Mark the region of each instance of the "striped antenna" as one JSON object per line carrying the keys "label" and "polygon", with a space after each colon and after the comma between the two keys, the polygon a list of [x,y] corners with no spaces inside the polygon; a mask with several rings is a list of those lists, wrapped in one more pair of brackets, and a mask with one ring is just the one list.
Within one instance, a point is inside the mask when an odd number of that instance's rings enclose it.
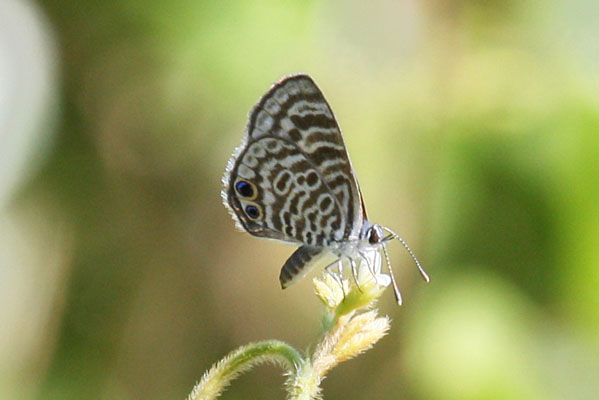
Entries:
{"label": "striped antenna", "polygon": [[430,278],[423,268],[413,252],[405,241],[396,233],[390,229],[386,227],[381,227],[392,235],[388,240],[394,239],[398,239],[400,242],[408,252],[417,266],[422,277],[427,283],[430,282]]}
{"label": "striped antenna", "polygon": [[402,299],[401,294],[398,288],[395,280],[387,250],[386,251],[386,246],[383,242],[382,246],[385,257],[390,274],[394,292],[395,297],[398,304],[398,305],[402,306]]}

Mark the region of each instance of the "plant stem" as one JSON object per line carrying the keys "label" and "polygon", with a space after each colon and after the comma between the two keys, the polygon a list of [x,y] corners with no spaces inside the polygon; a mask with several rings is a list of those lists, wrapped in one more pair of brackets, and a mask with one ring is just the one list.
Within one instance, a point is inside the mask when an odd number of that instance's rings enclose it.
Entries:
{"label": "plant stem", "polygon": [[212,400],[219,396],[226,386],[241,373],[246,371],[257,364],[265,362],[270,362],[281,366],[288,371],[294,371],[302,364],[303,360],[299,352],[289,345],[281,341],[275,340],[267,340],[246,345],[235,350],[221,360],[207,372],[204,375],[201,380],[194,388],[187,400]]}

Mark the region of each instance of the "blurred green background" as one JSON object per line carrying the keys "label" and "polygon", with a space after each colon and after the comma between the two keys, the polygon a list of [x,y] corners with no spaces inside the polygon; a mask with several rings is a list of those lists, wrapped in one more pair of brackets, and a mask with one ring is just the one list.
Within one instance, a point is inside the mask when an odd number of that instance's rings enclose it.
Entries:
{"label": "blurred green background", "polygon": [[[0,354],[0,399],[183,399],[208,367],[229,351],[250,341],[277,338],[304,350],[318,338],[321,307],[308,278],[284,292],[279,289],[278,270],[293,248],[237,232],[219,197],[221,174],[232,151],[242,140],[248,111],[273,82],[290,72],[309,72],[321,86],[340,122],[372,220],[394,228],[409,242],[433,279],[425,286],[406,252],[396,243],[390,251],[406,305],[396,308],[390,290],[381,301],[381,311],[393,318],[391,333],[367,353],[334,369],[324,383],[325,399],[596,399],[599,393],[599,49],[598,3],[590,0],[558,1],[315,1],[42,1],[6,0],[0,4]],[[222,399],[284,399],[280,369],[263,365],[234,382]]]}

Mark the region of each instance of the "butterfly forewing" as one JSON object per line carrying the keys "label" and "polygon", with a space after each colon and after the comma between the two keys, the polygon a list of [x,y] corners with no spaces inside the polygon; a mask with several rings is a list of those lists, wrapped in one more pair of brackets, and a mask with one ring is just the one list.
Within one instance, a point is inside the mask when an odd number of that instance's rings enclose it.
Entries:
{"label": "butterfly forewing", "polygon": [[338,125],[331,110],[322,94],[311,78],[305,75],[296,75],[285,79],[273,86],[252,111],[245,141],[238,154],[232,160],[224,179],[226,186],[226,201],[233,211],[244,229],[253,235],[316,246],[323,246],[357,236],[362,224],[363,210],[359,191]]}

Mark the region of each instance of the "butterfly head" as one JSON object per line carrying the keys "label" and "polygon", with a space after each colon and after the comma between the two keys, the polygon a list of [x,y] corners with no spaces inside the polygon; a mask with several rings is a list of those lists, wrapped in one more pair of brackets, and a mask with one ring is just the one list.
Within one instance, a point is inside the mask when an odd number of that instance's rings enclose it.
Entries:
{"label": "butterfly head", "polygon": [[382,243],[384,240],[384,235],[383,230],[381,226],[377,224],[373,224],[366,230],[365,234],[369,244],[372,245],[376,245]]}
{"label": "butterfly head", "polygon": [[366,243],[371,246],[375,246],[380,244],[384,244],[386,241],[383,228],[377,224],[373,224],[365,220],[359,236],[362,243]]}
{"label": "butterfly head", "polygon": [[378,250],[382,250],[385,256],[392,282],[395,296],[398,303],[401,304],[401,295],[396,284],[386,246],[387,242],[397,238],[408,252],[416,264],[424,280],[427,282],[430,280],[428,276],[421,266],[420,263],[405,241],[389,228],[377,224],[373,224],[365,220],[360,233],[360,239],[363,244],[370,247],[374,247]]}

